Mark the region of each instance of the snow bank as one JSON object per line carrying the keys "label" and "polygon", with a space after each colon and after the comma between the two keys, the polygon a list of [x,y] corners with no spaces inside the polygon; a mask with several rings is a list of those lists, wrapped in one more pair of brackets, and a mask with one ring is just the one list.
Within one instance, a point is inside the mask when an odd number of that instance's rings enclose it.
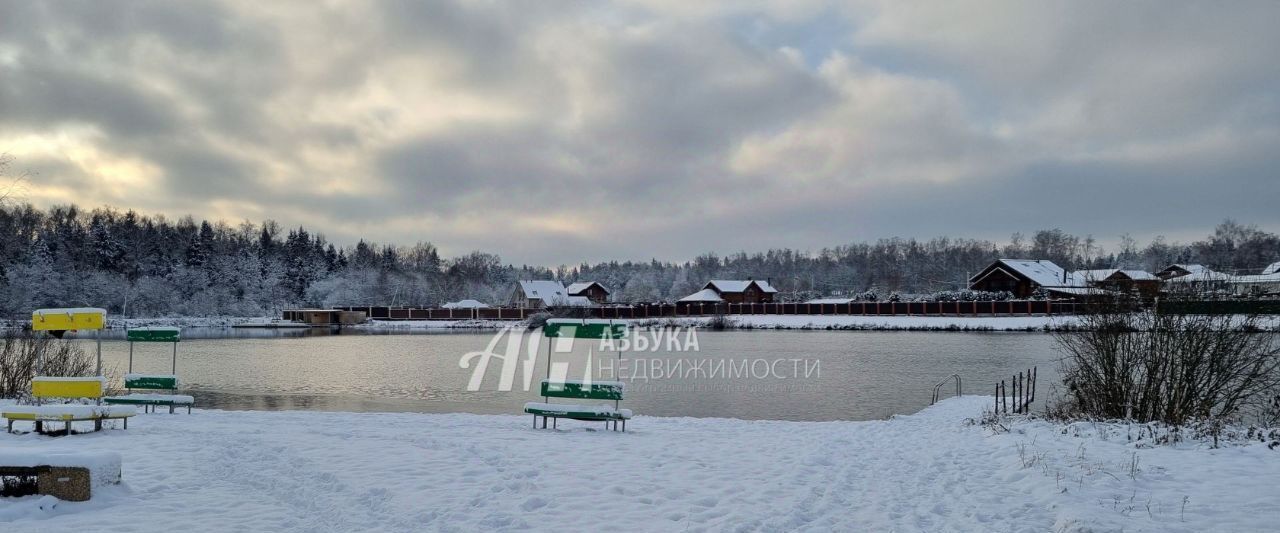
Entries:
{"label": "snow bank", "polygon": [[852,315],[728,315],[728,319],[738,326],[765,329],[820,329],[835,328],[888,330],[954,330],[1033,331],[1048,328],[1069,328],[1076,324],[1076,317],[1066,316],[964,317],[960,316],[874,316]]}
{"label": "snow bank", "polygon": [[507,320],[502,321],[496,320],[400,320],[396,321],[378,320],[370,320],[369,322],[352,326],[352,328],[373,331],[429,330],[467,329],[472,330],[498,330],[509,326],[526,323],[517,321]]}
{"label": "snow bank", "polygon": [[[975,331],[1039,331],[1048,328],[1071,328],[1077,323],[1073,316],[974,317],[878,316],[846,315],[727,315],[735,327],[758,329],[831,329]],[[377,331],[448,329],[498,329],[514,325],[525,325],[525,322],[484,320],[454,320],[375,321],[354,327]],[[695,326],[706,325],[714,317],[682,317],[678,318],[610,319],[614,323],[626,323],[633,326],[664,326],[668,325]]]}
{"label": "snow bank", "polygon": [[561,530],[565,528],[670,531],[765,530],[848,531],[1271,531],[1280,520],[1274,479],[1280,478],[1280,455],[1261,443],[1214,450],[1190,447],[1138,449],[1133,444],[1062,432],[1063,427],[1043,422],[1017,423],[999,434],[975,422],[994,398],[969,396],[945,400],[917,414],[867,422],[799,422],[637,417],[625,433],[605,432],[595,423],[561,420],[559,431],[531,429],[528,415],[494,416],[456,414],[197,411],[193,416],[152,415],[136,418],[130,429],[63,438],[0,434],[0,448],[43,452],[119,451],[127,465],[122,486],[102,488],[89,503],[61,503],[45,511],[34,497],[0,500],[0,528],[7,532],[98,530],[121,524],[144,531],[294,531]]}

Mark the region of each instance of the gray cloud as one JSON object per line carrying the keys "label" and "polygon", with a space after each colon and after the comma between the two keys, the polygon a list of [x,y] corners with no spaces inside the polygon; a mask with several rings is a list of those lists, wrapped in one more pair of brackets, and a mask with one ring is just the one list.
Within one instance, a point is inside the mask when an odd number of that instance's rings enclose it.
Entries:
{"label": "gray cloud", "polygon": [[[1229,9],[1199,3],[1054,5],[1018,2],[920,7],[899,2],[816,3],[756,2],[717,6],[662,2],[489,4],[454,1],[314,4],[91,2],[0,2],[0,151],[11,151],[51,184],[83,191],[79,202],[237,218],[275,218],[287,226],[305,223],[343,243],[361,237],[386,242],[436,241],[448,254],[486,248],[513,262],[552,264],[615,258],[687,258],[704,251],[727,252],[786,246],[812,249],[889,235],[995,237],[1051,226],[1101,236],[1199,233],[1226,216],[1280,230],[1272,199],[1280,196],[1274,173],[1280,140],[1280,70],[1270,56],[1280,43],[1270,24],[1280,13],[1274,3],[1235,4]],[[140,172],[150,195],[141,206],[119,193],[120,172]]]}

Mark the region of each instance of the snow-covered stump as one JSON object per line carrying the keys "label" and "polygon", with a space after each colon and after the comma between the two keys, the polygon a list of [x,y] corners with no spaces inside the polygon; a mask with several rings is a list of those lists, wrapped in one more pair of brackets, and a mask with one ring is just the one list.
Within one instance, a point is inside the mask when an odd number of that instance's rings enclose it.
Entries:
{"label": "snow-covered stump", "polygon": [[35,478],[37,494],[52,496],[65,501],[86,501],[90,499],[94,487],[121,483],[121,456],[114,452],[55,453],[0,451],[0,477],[23,478]]}

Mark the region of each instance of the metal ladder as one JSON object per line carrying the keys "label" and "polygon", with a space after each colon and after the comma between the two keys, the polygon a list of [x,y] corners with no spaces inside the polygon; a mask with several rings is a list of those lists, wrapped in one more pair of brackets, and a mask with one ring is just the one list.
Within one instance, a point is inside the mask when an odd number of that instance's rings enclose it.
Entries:
{"label": "metal ladder", "polygon": [[954,379],[955,383],[955,396],[962,396],[962,382],[961,377],[957,374],[952,374],[952,375],[939,382],[934,386],[930,405],[936,404],[939,399],[940,390],[943,385]]}

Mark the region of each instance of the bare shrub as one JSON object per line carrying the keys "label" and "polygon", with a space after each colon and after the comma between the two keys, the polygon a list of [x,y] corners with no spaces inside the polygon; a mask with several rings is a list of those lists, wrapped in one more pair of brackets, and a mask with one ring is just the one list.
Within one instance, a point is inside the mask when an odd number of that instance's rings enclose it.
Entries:
{"label": "bare shrub", "polygon": [[728,329],[733,329],[736,325],[736,321],[727,317],[725,314],[717,313],[705,322],[705,327],[713,331],[722,331]]}
{"label": "bare shrub", "polygon": [[0,337],[0,398],[17,398],[29,393],[31,379],[38,371],[45,376],[92,376],[96,367],[95,356],[85,351],[80,345],[73,341],[57,339],[43,334],[35,334],[29,330],[7,330]]}
{"label": "bare shrub", "polygon": [[1244,407],[1271,399],[1266,396],[1280,381],[1280,352],[1272,335],[1260,332],[1259,317],[1221,314],[1176,314],[1137,309],[1131,303],[1118,301],[1092,306],[1091,312],[1080,317],[1084,332],[1056,334],[1057,341],[1065,356],[1061,364],[1065,389],[1063,410],[1077,415],[1107,419],[1128,419],[1142,422],[1157,421],[1180,426],[1191,420],[1238,416]]}

